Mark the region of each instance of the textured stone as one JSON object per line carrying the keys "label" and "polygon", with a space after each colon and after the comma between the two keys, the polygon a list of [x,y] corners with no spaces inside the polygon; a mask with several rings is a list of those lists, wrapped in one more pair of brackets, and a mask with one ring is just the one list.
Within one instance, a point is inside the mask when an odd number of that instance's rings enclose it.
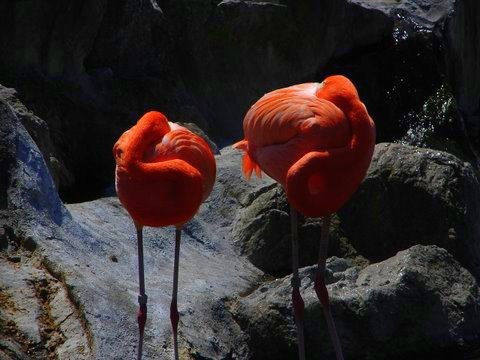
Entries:
{"label": "textured stone", "polygon": [[[327,275],[326,280],[331,297],[332,312],[346,357],[354,359],[401,359],[426,356],[457,356],[479,341],[478,329],[480,318],[477,309],[480,304],[479,289],[472,275],[460,266],[446,250],[434,246],[414,246],[383,262],[371,265],[362,270],[355,267],[332,269],[332,261],[327,262]],[[234,316],[248,335],[253,358],[270,359],[290,359],[296,356],[296,343],[295,327],[290,305],[291,299],[291,276],[266,283],[250,294],[231,305]],[[305,331],[307,359],[335,358],[320,304],[313,289],[314,267],[301,269],[302,285],[301,289],[305,302]]]}
{"label": "textured stone", "polygon": [[[5,165],[0,191],[5,194],[5,207],[0,214],[1,225],[7,237],[6,258],[10,258],[20,251],[38,260],[41,276],[26,275],[29,291],[33,291],[42,315],[36,317],[34,307],[27,315],[31,321],[24,322],[21,316],[15,314],[8,318],[14,324],[5,341],[12,345],[8,348],[21,356],[26,338],[35,338],[34,331],[38,326],[41,340],[37,354],[29,355],[31,359],[41,358],[45,352],[60,359],[80,358],[91,353],[93,358],[129,358],[135,356],[138,332],[136,318],[138,282],[135,229],[127,214],[116,198],[106,198],[89,202],[64,206],[58,197],[47,169],[38,149],[9,106],[0,100],[0,144],[5,144],[9,150],[0,154]],[[244,258],[236,256],[230,229],[237,207],[262,184],[248,184],[240,177],[240,154],[228,148],[218,160],[219,181],[210,197],[202,206],[198,215],[183,228],[182,239],[179,292],[180,328],[180,347],[183,355],[193,358],[224,358],[230,356],[247,359],[249,350],[239,327],[228,312],[225,301],[236,294],[248,291],[263,275]],[[169,357],[171,352],[171,332],[168,312],[172,286],[174,232],[172,228],[152,229],[147,227],[144,238],[147,293],[149,297],[149,308],[145,344],[145,359]],[[5,272],[6,280],[2,279],[2,289],[10,293],[14,287],[16,278]],[[24,307],[29,297],[18,299],[18,308]],[[21,338],[16,337],[17,330],[17,321],[21,326]],[[28,269],[27,264],[14,262],[14,266]],[[26,243],[35,244],[27,249]],[[117,262],[110,261],[113,255]]]}
{"label": "textured stone", "polygon": [[56,185],[59,189],[59,185],[66,187],[71,186],[73,182],[73,176],[70,171],[66,169],[65,165],[61,157],[57,154],[57,150],[52,141],[50,132],[47,123],[36,115],[30,110],[18,99],[16,90],[11,88],[6,88],[0,85],[0,97],[11,106],[15,114],[29,133],[37,145],[43,156]]}
{"label": "textured stone", "polygon": [[478,221],[480,214],[480,190],[479,181],[471,165],[448,153],[397,144],[382,143],[376,145],[371,165],[361,186],[349,202],[339,212],[341,227],[352,244],[360,254],[373,261],[383,260],[406,248],[416,244],[435,244],[448,250],[468,269],[476,276],[480,276],[480,225]]}
{"label": "textured stone", "polygon": [[[240,212],[233,227],[235,241],[240,250],[241,254],[246,255],[255,266],[271,275],[278,276],[283,276],[291,272],[291,258],[292,254],[291,245],[290,209],[282,186],[273,184],[266,185]],[[298,217],[299,235],[299,266],[305,266],[317,263],[321,226],[321,219],[315,218],[304,218],[300,213]],[[334,214],[331,221],[329,241],[329,255],[334,255],[342,257],[347,257],[359,265],[366,264],[367,260],[358,254],[349,242],[341,228],[338,217]]]}

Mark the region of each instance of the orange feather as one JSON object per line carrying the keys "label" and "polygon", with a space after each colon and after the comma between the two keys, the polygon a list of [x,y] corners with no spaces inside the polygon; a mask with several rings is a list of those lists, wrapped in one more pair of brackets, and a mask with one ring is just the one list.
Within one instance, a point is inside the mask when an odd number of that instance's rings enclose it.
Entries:
{"label": "orange feather", "polygon": [[245,138],[234,146],[244,152],[243,171],[248,179],[253,171],[263,171],[277,181],[285,188],[289,202],[299,211],[308,216],[322,216],[337,211],[354,192],[364,177],[372,157],[375,141],[375,126],[352,83],[344,76],[332,76],[319,83],[305,83],[273,91],[265,95],[254,104],[246,114],[243,125]]}
{"label": "orange feather", "polygon": [[181,225],[193,217],[201,203],[210,194],[215,180],[216,168],[214,156],[208,144],[200,137],[192,133],[185,128],[169,122],[164,115],[158,112],[153,111],[147,113],[130,129],[123,134],[114,146],[113,150],[116,162],[116,188],[120,200],[136,223],[143,226],[154,226]]}

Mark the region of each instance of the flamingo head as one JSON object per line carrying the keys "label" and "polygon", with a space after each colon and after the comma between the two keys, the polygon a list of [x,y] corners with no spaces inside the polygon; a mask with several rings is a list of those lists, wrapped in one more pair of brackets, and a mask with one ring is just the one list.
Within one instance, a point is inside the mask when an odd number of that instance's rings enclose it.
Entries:
{"label": "flamingo head", "polygon": [[117,167],[126,168],[130,166],[135,162],[142,161],[149,147],[161,140],[163,136],[171,130],[168,120],[162,113],[155,111],[150,111],[140,118],[136,125],[122,134],[122,135],[114,146],[113,150],[113,154],[116,161]]}
{"label": "flamingo head", "polygon": [[317,89],[316,96],[323,99],[330,101],[343,111],[348,112],[357,99],[359,101],[359,96],[357,91],[355,87],[351,81],[344,76],[340,75],[334,75],[328,77],[321,83],[319,85]]}

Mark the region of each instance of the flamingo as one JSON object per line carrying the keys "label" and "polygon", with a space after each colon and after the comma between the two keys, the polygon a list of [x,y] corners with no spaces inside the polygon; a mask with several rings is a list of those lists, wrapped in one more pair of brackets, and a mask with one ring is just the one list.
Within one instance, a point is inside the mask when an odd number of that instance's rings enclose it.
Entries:
{"label": "flamingo", "polygon": [[216,165],[214,156],[208,144],[201,138],[183,127],[171,122],[160,112],[152,111],[143,115],[133,127],[122,134],[114,146],[113,151],[116,163],[116,189],[119,199],[132,218],[137,232],[139,279],[139,294],[138,298],[139,308],[137,319],[139,327],[139,343],[137,357],[140,360],[142,356],[144,331],[147,315],[147,296],[145,292],[143,252],[143,226],[155,227],[175,225],[175,246],[173,287],[170,314],[174,346],[174,358],[178,360],[178,348],[177,333],[179,318],[177,303],[180,243],[182,226],[194,216],[202,202],[206,199],[212,190],[216,174]]}
{"label": "flamingo", "polygon": [[232,146],[244,152],[242,162],[243,172],[248,181],[254,171],[261,178],[262,171],[282,185],[285,191],[290,205],[292,250],[292,304],[297,330],[298,351],[300,360],[305,360],[303,324],[304,303],[299,290],[301,282],[298,272],[298,228],[297,211],[308,217],[323,217],[319,251],[318,264],[315,277],[314,288],[323,309],[328,329],[338,360],[343,360],[342,350],[330,309],[328,292],[325,283],[325,266],[328,244],[328,238],[331,214],[337,211],[356,190],[363,179],[371,161],[375,142],[375,124],[369,115],[365,106],[360,100],[356,88],[348,78],[340,75],[328,76],[322,83],[305,83],[276,90],[266,94],[255,103],[248,111],[243,121],[244,139]]}

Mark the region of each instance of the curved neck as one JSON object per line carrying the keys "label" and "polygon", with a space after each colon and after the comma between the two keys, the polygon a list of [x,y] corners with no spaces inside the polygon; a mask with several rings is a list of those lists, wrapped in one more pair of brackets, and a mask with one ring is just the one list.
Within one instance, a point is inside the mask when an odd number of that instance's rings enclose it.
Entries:
{"label": "curved neck", "polygon": [[375,125],[368,113],[363,103],[359,101],[355,101],[346,112],[346,114],[350,122],[352,130],[352,138],[350,144],[350,148],[356,151],[352,151],[353,154],[363,154],[366,152],[373,152],[375,143],[376,133]]}
{"label": "curved neck", "polygon": [[142,121],[143,117],[137,124],[136,126],[131,129],[131,132],[128,137],[128,141],[124,146],[123,153],[124,155],[122,160],[123,166],[132,170],[144,162],[145,153],[148,149],[148,147],[155,146],[158,142],[162,141],[163,136],[170,131],[170,127],[166,121]]}

